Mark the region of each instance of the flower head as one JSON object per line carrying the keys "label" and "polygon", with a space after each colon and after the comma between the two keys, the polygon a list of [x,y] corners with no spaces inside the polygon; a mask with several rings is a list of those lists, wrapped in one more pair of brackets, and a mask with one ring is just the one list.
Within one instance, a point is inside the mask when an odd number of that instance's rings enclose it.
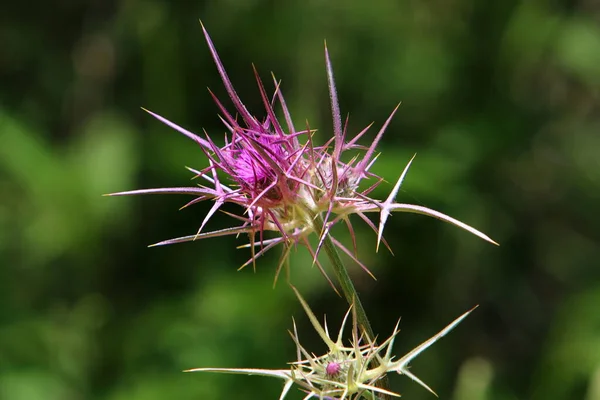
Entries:
{"label": "flower head", "polygon": [[356,315],[352,312],[352,339],[347,344],[342,340],[347,320],[353,308],[349,309],[344,318],[337,336],[334,340],[330,335],[326,324],[321,325],[301,295],[294,289],[297,296],[314,328],[329,349],[325,355],[317,356],[307,351],[300,343],[295,323],[293,333],[289,332],[297,347],[297,360],[290,363],[290,368],[273,370],[263,369],[196,368],[186,372],[212,372],[255,375],[275,377],[286,381],[279,400],[284,398],[294,384],[307,394],[306,399],[314,398],[325,399],[376,399],[383,395],[400,397],[397,393],[378,387],[377,383],[388,373],[393,372],[407,376],[434,394],[436,393],[409,370],[409,363],[434,343],[449,332],[474,310],[468,311],[452,322],[439,332],[397,360],[392,354],[393,343],[399,331],[397,323],[391,336],[378,344],[364,333],[360,336]]}
{"label": "flower head", "polygon": [[[208,159],[208,167],[200,170],[190,169],[201,182],[197,186],[138,190],[116,193],[112,195],[157,194],[186,194],[194,197],[186,206],[211,199],[214,203],[195,234],[172,239],[155,244],[160,245],[192,241],[197,239],[227,235],[248,234],[252,256],[242,267],[255,262],[256,258],[281,243],[285,249],[278,268],[279,273],[291,248],[297,244],[307,245],[319,269],[318,254],[333,224],[344,222],[352,235],[354,252],[332,237],[333,243],[365,269],[356,256],[356,241],[350,215],[355,214],[377,233],[377,249],[381,241],[387,245],[382,233],[389,214],[394,211],[418,213],[431,216],[456,225],[494,244],[488,236],[469,226],[444,214],[422,206],[394,202],[412,159],[407,164],[388,197],[384,201],[369,197],[371,192],[384,180],[369,171],[377,157],[376,148],[399,106],[394,109],[369,146],[363,147],[358,144],[371,125],[351,138],[347,137],[346,127],[342,127],[340,112],[331,62],[325,45],[325,61],[333,121],[333,137],[321,146],[314,143],[312,129],[296,130],[278,82],[273,76],[275,89],[273,96],[269,97],[258,73],[254,70],[266,115],[262,121],[250,114],[235,90],[207,32],[202,26],[211,53],[230,99],[235,109],[235,114],[228,111],[214,94],[210,92],[220,111],[220,117],[227,131],[224,143],[219,145],[207,134],[201,137],[148,110],[149,114],[196,142]],[[225,203],[233,203],[241,207],[242,212],[234,216],[241,224],[223,230],[204,232],[204,227],[210,219]],[[379,225],[375,225],[365,214],[380,212]],[[315,232],[319,239],[315,249],[309,244],[308,236]],[[284,125],[275,116],[276,105],[282,108]],[[355,156],[347,162],[342,161],[342,154],[349,151]],[[221,181],[218,171],[228,176],[229,182]],[[275,232],[274,237],[265,237],[265,232]],[[362,181],[372,181],[367,185],[362,185]]]}

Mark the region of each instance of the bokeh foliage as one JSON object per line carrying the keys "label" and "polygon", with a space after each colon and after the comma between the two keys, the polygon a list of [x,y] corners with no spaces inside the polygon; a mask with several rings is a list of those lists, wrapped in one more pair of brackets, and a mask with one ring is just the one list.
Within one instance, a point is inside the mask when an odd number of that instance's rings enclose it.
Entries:
{"label": "bokeh foliage", "polygon": [[[216,109],[204,87],[224,95],[196,19],[201,18],[212,36],[231,77],[250,110],[262,113],[250,63],[267,79],[273,70],[281,80],[297,126],[307,119],[323,141],[331,131],[323,56],[323,39],[327,39],[333,60],[343,112],[351,113],[349,128],[355,132],[372,121],[381,124],[399,100],[403,103],[382,144],[376,172],[393,182],[414,152],[418,153],[398,199],[432,207],[480,228],[502,244],[498,249],[450,226],[419,216],[393,215],[385,232],[395,254],[374,253],[375,235],[364,227],[357,231],[361,257],[377,276],[376,283],[355,267],[353,273],[376,331],[389,335],[398,317],[403,317],[397,350],[400,355],[477,303],[481,306],[464,324],[415,362],[413,371],[447,399],[600,399],[600,129],[600,8],[596,1],[486,1],[466,0],[224,1],[173,2],[153,0],[127,0],[119,2],[45,2],[31,12],[26,2],[4,5],[1,23],[0,102],[0,398],[15,400],[104,399],[113,400],[277,398],[279,383],[260,378],[180,373],[185,368],[206,366],[279,368],[294,358],[293,345],[286,332],[294,315],[308,347],[321,350],[290,290],[283,284],[271,289],[277,253],[262,258],[256,272],[235,270],[247,257],[246,249],[234,250],[243,241],[226,238],[149,250],[147,244],[195,231],[210,205],[199,205],[177,212],[187,199],[171,197],[105,198],[102,193],[146,187],[187,185],[190,176],[183,166],[204,167],[207,161],[198,147],[138,110],[143,105],[193,130],[222,135]],[[302,248],[292,260],[292,277],[318,315],[326,312],[332,325],[338,323],[346,306],[326,285]],[[391,384],[407,398],[432,398],[405,378],[394,378]],[[226,227],[230,220],[225,215],[211,223],[214,228]]]}

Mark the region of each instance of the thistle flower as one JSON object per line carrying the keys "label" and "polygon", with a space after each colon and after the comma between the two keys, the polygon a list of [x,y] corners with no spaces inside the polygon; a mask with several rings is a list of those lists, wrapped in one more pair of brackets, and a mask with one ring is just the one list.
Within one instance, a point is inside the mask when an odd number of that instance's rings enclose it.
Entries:
{"label": "thistle flower", "polygon": [[[355,213],[377,234],[377,251],[381,241],[389,248],[383,237],[384,226],[391,212],[408,212],[428,215],[458,226],[494,244],[488,236],[457,220],[439,212],[422,206],[395,202],[395,198],[412,161],[407,164],[386,200],[370,198],[370,193],[384,180],[369,171],[377,157],[376,148],[399,106],[394,109],[369,146],[364,147],[357,144],[372,124],[348,140],[346,126],[342,127],[340,112],[330,57],[325,45],[325,61],[333,121],[333,137],[320,146],[313,143],[313,129],[296,130],[278,82],[273,75],[275,90],[270,98],[255,68],[254,73],[267,116],[261,121],[249,112],[235,91],[206,29],[202,27],[208,46],[230,99],[235,109],[235,114],[228,111],[215,95],[209,90],[221,113],[220,117],[227,131],[223,145],[219,145],[207,134],[201,137],[155,113],[145,110],[155,118],[196,142],[208,159],[208,167],[200,170],[188,168],[202,182],[196,186],[148,189],[120,192],[111,195],[162,194],[182,194],[194,197],[184,207],[206,200],[215,201],[195,234],[159,242],[154,246],[193,241],[199,239],[228,235],[249,234],[249,244],[240,247],[250,247],[251,257],[241,268],[254,263],[257,258],[281,243],[284,249],[276,274],[276,279],[292,247],[298,244],[306,245],[323,274],[327,277],[318,261],[318,254],[332,226],[340,221],[346,223],[353,240],[353,252],[333,237],[333,243],[368,272],[367,268],[357,259],[356,241],[350,215]],[[204,232],[204,227],[210,219],[226,202],[241,206],[241,214],[228,214],[241,222],[237,226],[215,231]],[[373,212],[380,214],[378,227],[365,214]],[[318,244],[313,248],[307,239],[314,232],[318,237]],[[284,125],[276,117],[276,104],[283,112]],[[347,162],[342,161],[345,152],[351,152],[355,155]],[[221,180],[219,174],[228,176],[228,181]],[[362,180],[372,182],[363,188]],[[266,237],[265,232],[274,232],[274,236]]]}
{"label": "thistle flower", "polygon": [[330,335],[326,323],[321,325],[306,302],[295,288],[293,289],[315,330],[327,346],[328,352],[320,357],[308,352],[300,343],[295,322],[290,334],[297,347],[297,360],[291,363],[288,369],[201,368],[190,369],[185,372],[210,372],[267,376],[281,379],[285,382],[279,399],[283,400],[294,384],[307,394],[304,399],[312,398],[338,400],[377,399],[382,395],[400,397],[398,393],[378,387],[377,383],[391,371],[407,376],[435,395],[434,391],[409,370],[409,363],[434,343],[447,334],[474,310],[468,311],[456,319],[439,332],[397,360],[392,354],[393,343],[399,331],[397,322],[392,335],[379,344],[365,334],[360,335],[356,315],[352,312],[352,338],[348,346],[342,339],[349,314],[353,311],[352,305],[344,318],[335,341]]}

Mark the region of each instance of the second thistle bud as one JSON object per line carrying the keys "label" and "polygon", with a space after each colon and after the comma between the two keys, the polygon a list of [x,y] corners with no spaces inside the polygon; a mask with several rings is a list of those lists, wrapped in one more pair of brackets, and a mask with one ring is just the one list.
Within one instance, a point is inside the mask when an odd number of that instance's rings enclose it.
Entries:
{"label": "second thistle bud", "polygon": [[[400,395],[378,386],[378,382],[389,373],[393,372],[407,376],[428,390],[435,394],[430,388],[409,370],[409,363],[420,354],[459,324],[472,310],[465,313],[436,334],[397,360],[392,353],[394,340],[400,331],[397,324],[392,334],[380,344],[374,343],[372,339],[364,335],[360,335],[355,313],[352,313],[352,333],[350,343],[344,344],[342,339],[345,326],[353,308],[346,313],[336,339],[332,338],[325,327],[320,324],[306,302],[294,287],[296,294],[313,327],[329,349],[326,354],[317,356],[304,348],[300,342],[295,324],[291,335],[297,347],[298,359],[290,364],[292,368],[271,370],[261,369],[196,368],[187,371],[199,371],[259,375],[278,378],[285,381],[280,399],[284,398],[294,384],[302,391],[308,394],[305,398],[316,398],[330,400],[345,399],[349,400],[370,399],[378,399],[384,396],[398,397]],[[379,360],[379,366],[374,365],[373,360]]]}

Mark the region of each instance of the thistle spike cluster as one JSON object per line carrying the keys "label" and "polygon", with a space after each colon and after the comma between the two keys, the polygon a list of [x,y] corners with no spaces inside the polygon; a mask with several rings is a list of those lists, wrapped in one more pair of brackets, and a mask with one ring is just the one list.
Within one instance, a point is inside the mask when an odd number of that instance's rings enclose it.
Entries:
{"label": "thistle spike cluster", "polygon": [[[279,378],[285,382],[279,400],[284,399],[294,384],[307,394],[304,399],[314,398],[336,400],[377,399],[382,395],[399,397],[399,394],[377,386],[377,382],[390,372],[405,375],[435,395],[434,391],[409,370],[409,363],[434,343],[447,334],[471,313],[473,309],[468,311],[453,321],[439,332],[397,360],[392,354],[394,341],[399,332],[399,320],[390,336],[379,344],[365,334],[360,335],[356,316],[351,305],[344,318],[335,340],[330,336],[326,322],[322,326],[306,302],[295,288],[293,289],[315,330],[328,348],[327,354],[319,356],[310,353],[301,345],[295,323],[290,334],[297,347],[297,360],[291,363],[288,369],[200,368],[189,369],[185,372],[210,372],[255,375]],[[343,337],[349,314],[352,314],[352,328],[350,344],[344,344]]]}
{"label": "thistle spike cluster", "polygon": [[[247,234],[250,242],[243,246],[250,248],[251,257],[241,268],[254,263],[256,259],[277,245],[284,245],[284,250],[276,274],[276,279],[286,262],[290,249],[299,244],[308,248],[316,264],[327,277],[317,259],[325,238],[335,223],[344,222],[348,228],[353,242],[352,250],[334,238],[333,243],[368,272],[366,267],[357,258],[356,241],[350,215],[355,213],[377,234],[377,250],[381,241],[389,248],[383,236],[385,224],[391,212],[408,212],[428,215],[460,227],[490,242],[496,243],[483,233],[451,217],[426,207],[396,202],[396,196],[412,161],[408,163],[387,199],[382,201],[368,196],[384,180],[369,171],[377,157],[376,148],[397,110],[396,106],[369,146],[363,147],[357,143],[364,136],[372,124],[347,140],[347,124],[342,126],[338,99],[329,52],[325,45],[325,61],[333,121],[333,137],[321,146],[313,143],[314,130],[307,128],[301,131],[295,128],[280,87],[280,83],[273,75],[274,93],[269,97],[256,68],[254,72],[267,117],[260,120],[249,112],[232,85],[213,43],[204,26],[202,27],[208,46],[235,112],[231,113],[209,89],[220,112],[220,118],[227,132],[223,143],[218,144],[208,135],[197,135],[153,112],[146,110],[150,115],[196,142],[208,159],[208,166],[200,170],[188,168],[200,181],[196,186],[135,190],[116,193],[111,195],[166,194],[182,194],[194,197],[182,208],[210,199],[214,203],[195,234],[163,241],[153,246],[178,243],[219,236]],[[205,227],[214,214],[227,202],[241,206],[241,214],[226,213],[239,221],[238,225],[221,230],[205,231]],[[377,227],[365,214],[380,212],[380,221]],[[284,124],[280,123],[276,116],[276,106],[282,109]],[[312,247],[308,237],[314,233],[318,238],[317,246]],[[362,180],[372,182],[363,188]],[[224,174],[228,177],[227,182],[221,179]],[[345,156],[349,151],[354,157]]]}

